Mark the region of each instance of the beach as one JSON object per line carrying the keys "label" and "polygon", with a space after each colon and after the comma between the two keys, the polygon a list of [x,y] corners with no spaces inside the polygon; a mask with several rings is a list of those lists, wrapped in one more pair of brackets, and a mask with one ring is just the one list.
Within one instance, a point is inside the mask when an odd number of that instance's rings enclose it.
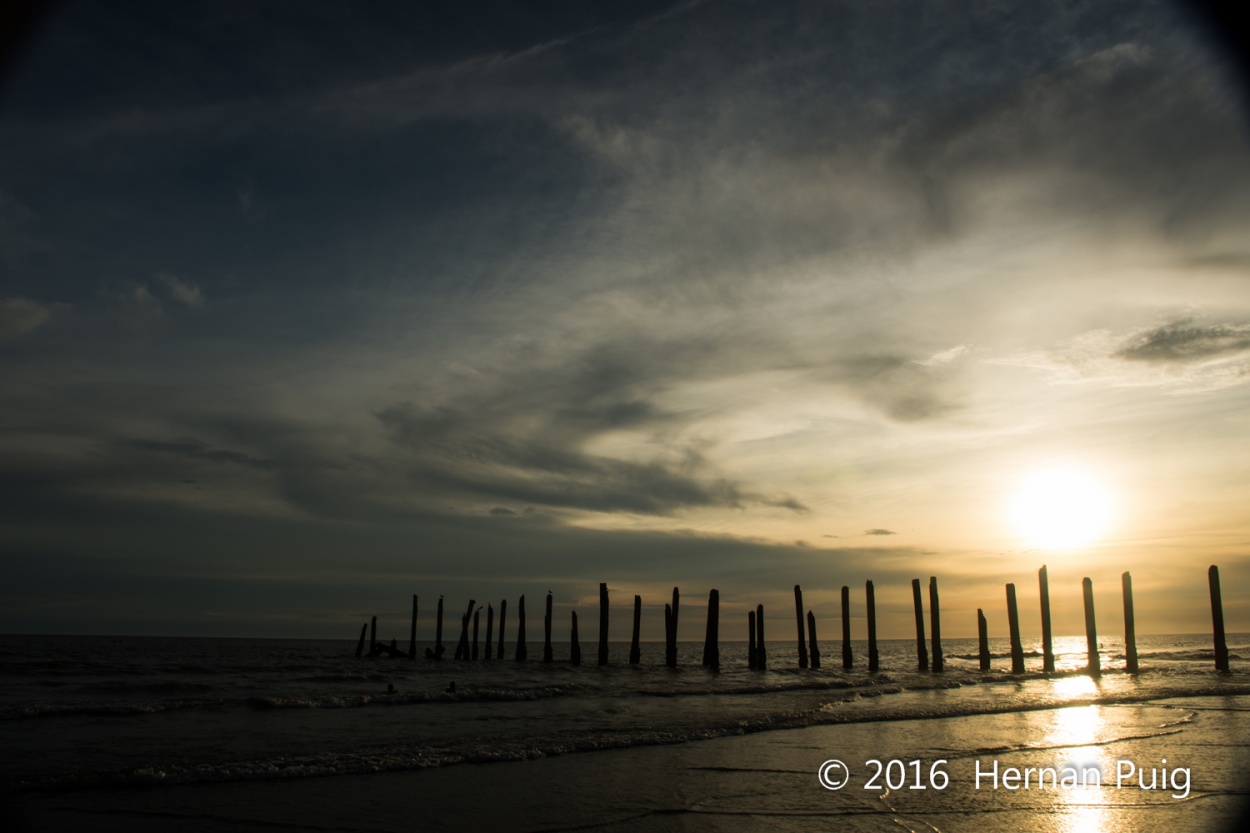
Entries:
{"label": "beach", "polygon": [[[493,830],[526,833],[569,830],[636,831],[800,831],[833,829],[859,831],[1123,831],[1234,830],[1247,793],[1246,750],[1250,747],[1249,696],[1175,698],[1131,705],[1097,705],[997,714],[829,725],[662,745],[549,756],[528,760],[351,776],[78,791],[22,798],[20,829],[125,831],[310,830],[411,831]],[[976,771],[1055,767],[1071,761],[1102,767],[1105,782],[1099,787],[1010,789],[974,779]],[[949,784],[943,789],[864,790],[872,759],[933,762],[946,759]],[[1116,786],[1116,761],[1159,770],[1162,759],[1172,771],[1188,769],[1188,789],[1143,790],[1138,779]],[[840,757],[854,770],[849,784],[837,791],[822,788],[816,777],[821,762]],[[1030,743],[1011,743],[1012,738],[1041,738]]]}

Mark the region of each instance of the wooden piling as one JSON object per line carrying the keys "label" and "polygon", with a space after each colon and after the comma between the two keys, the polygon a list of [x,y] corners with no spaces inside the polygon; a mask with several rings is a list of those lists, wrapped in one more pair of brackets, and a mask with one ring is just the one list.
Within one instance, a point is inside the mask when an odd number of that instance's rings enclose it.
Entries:
{"label": "wooden piling", "polygon": [[433,659],[440,659],[445,651],[442,641],[444,613],[444,601],[441,594],[437,605],[436,618],[436,630],[435,647],[433,653]]}
{"label": "wooden piling", "polygon": [[941,643],[940,614],[938,587],[936,577],[930,577],[929,586],[932,651],[932,671],[942,673],[944,664]]}
{"label": "wooden piling", "polygon": [[767,655],[765,644],[764,609],[762,604],[757,605],[756,617],[757,645],[757,666],[758,670],[767,670]]}
{"label": "wooden piling", "polygon": [[369,656],[376,656],[378,651],[377,644],[377,618],[375,614],[371,619],[370,644]]}
{"label": "wooden piling", "polygon": [[571,611],[571,636],[570,659],[572,665],[577,666],[581,664],[581,651],[579,643],[578,626],[578,620],[576,611]]}
{"label": "wooden piling", "polygon": [[493,633],[494,611],[492,606],[488,604],[487,611],[487,623],[486,638],[483,657],[487,660],[492,659],[493,655],[492,641]]}
{"label": "wooden piling", "polygon": [[473,618],[473,628],[471,650],[471,659],[476,660],[479,658],[479,643],[478,641],[479,629],[480,609],[474,611]]}
{"label": "wooden piling", "polygon": [[708,667],[714,670],[719,670],[719,593],[715,588],[709,591],[709,597],[707,617],[707,624],[703,657],[703,666]]}
{"label": "wooden piling", "polygon": [[640,631],[641,609],[641,600],[640,595],[635,595],[634,600],[634,611],[632,629],[631,645],[629,661],[631,665],[638,665],[640,662]]}
{"label": "wooden piling", "polygon": [[808,666],[808,659],[805,641],[804,613],[803,609],[801,587],[797,583],[794,587],[796,614],[798,649],[798,664],[800,669],[806,669]]}
{"label": "wooden piling", "polygon": [[816,631],[816,621],[812,611],[808,611],[807,615],[808,641],[808,645],[810,653],[810,668],[815,669],[820,669],[820,654],[818,649]]}
{"label": "wooden piling", "polygon": [[469,627],[470,621],[475,605],[475,600],[470,599],[465,612],[462,616],[462,627],[456,650],[455,659],[470,659],[469,633]]}
{"label": "wooden piling", "polygon": [[1127,571],[1122,574],[1122,585],[1125,626],[1125,670],[1130,673],[1135,673],[1139,671],[1139,667],[1135,633],[1135,619],[1131,575]]}
{"label": "wooden piling", "polygon": [[1216,670],[1224,672],[1229,672],[1229,656],[1226,641],[1218,565],[1211,565],[1208,573],[1213,625],[1214,647]]}
{"label": "wooden piling", "polygon": [[598,646],[598,665],[603,666],[608,665],[609,610],[609,599],[607,583],[600,583],[599,635]]}
{"label": "wooden piling", "polygon": [[913,578],[912,583],[916,637],[916,645],[918,669],[922,671],[929,671],[929,661],[926,643],[923,606],[920,581],[918,578]]}
{"label": "wooden piling", "polygon": [[526,632],[525,613],[525,596],[522,594],[519,599],[518,604],[518,635],[514,657],[516,662],[523,662],[527,660]]}
{"label": "wooden piling", "polygon": [[1055,657],[1053,647],[1053,640],[1047,567],[1043,565],[1039,570],[1039,584],[1041,608],[1041,614],[1043,649],[1043,670],[1047,673],[1055,672]]}
{"label": "wooden piling", "polygon": [[356,650],[356,656],[360,658],[363,654],[364,646],[368,632],[369,627],[368,623],[363,623],[361,632]]}
{"label": "wooden piling", "polygon": [[877,640],[875,611],[875,595],[873,582],[869,579],[866,583],[867,617],[869,648],[868,671],[875,674],[879,669],[879,655],[877,645]]}
{"label": "wooden piling", "polygon": [[756,628],[755,621],[756,615],[754,611],[748,611],[748,628],[749,632],[748,655],[748,664],[750,669],[756,669],[758,662],[758,654],[756,640]]}
{"label": "wooden piling", "polygon": [[988,630],[987,621],[981,608],[977,612],[978,626],[979,654],[980,670],[984,672],[990,670],[991,658],[988,641]]}
{"label": "wooden piling", "polygon": [[851,643],[849,586],[843,586],[841,590],[842,647],[843,669],[849,669],[853,668],[853,654]]}
{"label": "wooden piling", "polygon": [[1020,634],[1016,589],[1014,583],[1008,583],[1006,587],[1012,664],[1012,673],[1017,674],[1024,673],[1025,669],[1023,651]]}
{"label": "wooden piling", "polygon": [[500,608],[499,623],[498,645],[497,650],[497,660],[504,660],[505,642],[505,622],[507,605],[506,599],[502,599]]}
{"label": "wooden piling", "polygon": [[413,593],[412,600],[412,609],[410,633],[409,658],[414,660],[416,656],[416,638],[418,614],[418,596]]}
{"label": "wooden piling", "polygon": [[665,663],[666,667],[672,668],[676,668],[676,659],[674,639],[673,635],[674,629],[673,612],[671,604],[666,603],[665,608]]}
{"label": "wooden piling", "polygon": [[544,620],[544,636],[543,663],[551,663],[553,660],[552,635],[552,618],[553,598],[550,592],[546,595],[546,606]]}
{"label": "wooden piling", "polygon": [[1100,658],[1098,650],[1095,617],[1095,612],[1092,582],[1091,578],[1085,577],[1082,581],[1087,642],[1087,653],[1088,659],[1087,672],[1092,676],[1100,676]]}

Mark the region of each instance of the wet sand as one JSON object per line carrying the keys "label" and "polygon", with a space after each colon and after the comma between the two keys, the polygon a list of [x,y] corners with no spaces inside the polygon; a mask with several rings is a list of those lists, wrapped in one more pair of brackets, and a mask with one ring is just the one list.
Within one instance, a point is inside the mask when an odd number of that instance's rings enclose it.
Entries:
{"label": "wet sand", "polygon": [[[1250,697],[1223,696],[936,719],[811,727],[671,745],[582,753],[526,761],[337,777],[24,794],[8,806],[23,829],[41,831],[269,831],[294,830],[421,831],[673,831],[1009,831],[1031,830],[1065,832],[1236,830],[1250,782]],[[1101,784],[1066,787],[1046,781],[1037,789],[1036,772],[1100,769]],[[836,758],[849,765],[851,780],[837,791],[823,788],[816,777],[822,762]],[[866,790],[875,767],[865,761],[882,760],[881,787],[890,776],[899,789]],[[1029,789],[1007,787],[1012,770],[1035,772]],[[1138,770],[1117,788],[1117,766]],[[1156,790],[1142,789],[1142,770],[1154,775]]]}

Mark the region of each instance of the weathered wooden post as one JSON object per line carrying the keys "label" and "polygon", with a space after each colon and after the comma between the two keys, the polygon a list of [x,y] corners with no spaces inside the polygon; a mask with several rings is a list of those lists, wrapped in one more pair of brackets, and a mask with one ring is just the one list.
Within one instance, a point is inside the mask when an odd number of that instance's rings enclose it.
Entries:
{"label": "weathered wooden post", "polygon": [[571,636],[570,659],[572,665],[577,666],[581,664],[581,651],[579,643],[578,626],[578,620],[576,611],[571,611]]}
{"label": "weathered wooden post", "polygon": [[916,644],[918,668],[921,672],[929,670],[929,662],[926,643],[923,607],[921,592],[920,580],[916,577],[912,582],[916,636]]}
{"label": "weathered wooden post", "polygon": [[488,603],[487,612],[487,623],[486,638],[483,658],[489,660],[493,658],[493,649],[492,644],[494,612],[493,607]]}
{"label": "weathered wooden post", "polygon": [[756,625],[755,623],[756,615],[755,611],[748,611],[748,626],[749,634],[748,657],[749,669],[756,669],[758,664],[758,651],[756,641]]}
{"label": "weathered wooden post", "polygon": [[798,662],[800,670],[808,668],[808,659],[805,641],[804,614],[803,609],[801,587],[797,583],[794,587],[798,645]]}
{"label": "weathered wooden post", "polygon": [[936,577],[931,577],[929,584],[930,610],[932,642],[932,671],[942,673],[944,664],[941,643],[940,614],[938,587]]}
{"label": "weathered wooden post", "polygon": [[608,588],[606,583],[600,583],[600,592],[599,630],[598,653],[598,665],[603,666],[608,665],[609,610],[609,603]]}
{"label": "weathered wooden post", "polygon": [[990,671],[991,658],[988,641],[988,630],[987,621],[981,608],[977,610],[978,625],[979,653],[980,671]]}
{"label": "weathered wooden post", "polygon": [[455,656],[456,659],[470,659],[469,633],[469,626],[472,613],[475,606],[475,600],[470,599],[466,610],[462,617],[462,627]]}
{"label": "weathered wooden post", "polygon": [[480,609],[474,611],[473,616],[473,627],[471,651],[471,659],[476,660],[479,658],[479,644],[478,640],[479,632]]}
{"label": "weathered wooden post", "polygon": [[515,661],[522,662],[527,660],[526,632],[525,613],[525,597],[523,593],[518,600],[518,636],[515,651]]}
{"label": "weathered wooden post", "polygon": [[550,663],[553,661],[552,636],[552,618],[553,598],[550,592],[546,595],[546,608],[544,620],[544,637],[543,662]]}
{"label": "weathered wooden post", "polygon": [[849,586],[843,586],[841,590],[842,647],[843,669],[849,669],[853,668],[853,655],[851,643]]}
{"label": "weathered wooden post", "polygon": [[868,671],[875,674],[879,669],[879,655],[877,645],[877,640],[875,610],[875,595],[873,582],[869,579],[866,583],[867,615],[869,650]]}
{"label": "weathered wooden post", "polygon": [[1085,577],[1082,581],[1087,642],[1088,665],[1087,670],[1091,676],[1100,676],[1100,658],[1098,650],[1095,617],[1095,612],[1092,582],[1091,578]]}
{"label": "weathered wooden post", "polygon": [[1213,625],[1215,664],[1218,671],[1229,672],[1229,656],[1226,641],[1218,565],[1211,565],[1208,572]]}
{"label": "weathered wooden post", "polygon": [[709,595],[706,635],[703,656],[703,665],[714,670],[719,670],[719,641],[718,637],[719,627],[719,592],[715,589],[711,589]]}
{"label": "weathered wooden post", "polygon": [[674,630],[674,621],[672,605],[667,603],[665,605],[665,661],[666,667],[672,668],[676,668],[676,658],[674,640],[673,634]]}
{"label": "weathered wooden post", "polygon": [[444,600],[441,594],[437,605],[436,618],[436,629],[435,648],[433,654],[433,659],[440,659],[445,651],[442,641],[444,612]]}
{"label": "weathered wooden post", "polygon": [[1125,667],[1127,672],[1134,673],[1139,671],[1138,657],[1135,638],[1135,620],[1132,589],[1132,582],[1130,573],[1126,571],[1122,575],[1123,604],[1125,621]]}
{"label": "weathered wooden post", "polygon": [[640,631],[641,609],[641,600],[640,595],[635,595],[630,655],[629,661],[631,665],[638,665],[640,662]]}
{"label": "weathered wooden post", "polygon": [[505,642],[505,621],[507,605],[506,604],[506,599],[502,599],[500,608],[497,659],[504,660]]}
{"label": "weathered wooden post", "polygon": [[377,643],[377,618],[375,614],[371,619],[370,644],[369,656],[376,656],[378,652]]}
{"label": "weathered wooden post", "polygon": [[1041,614],[1043,649],[1043,670],[1047,673],[1055,672],[1055,657],[1053,647],[1053,634],[1052,629],[1047,566],[1043,565],[1039,570],[1039,584],[1041,608]]}
{"label": "weathered wooden post", "polygon": [[413,593],[412,600],[412,609],[410,633],[409,658],[414,660],[416,656],[416,638],[418,614],[418,596]]}
{"label": "weathered wooden post", "polygon": [[360,658],[363,654],[364,647],[369,627],[368,623],[363,623],[361,632],[356,650],[356,656]]}
{"label": "weathered wooden post", "polygon": [[758,604],[756,614],[757,644],[757,666],[758,670],[767,670],[767,655],[765,644],[764,609],[762,604]]}
{"label": "weathered wooden post", "polygon": [[808,611],[807,616],[808,638],[808,644],[810,652],[810,665],[812,669],[820,669],[820,654],[818,649],[816,631],[816,621],[812,611]]}
{"label": "weathered wooden post", "polygon": [[1009,582],[1006,586],[1012,665],[1012,673],[1017,674],[1024,673],[1025,665],[1019,627],[1019,620],[1015,584]]}

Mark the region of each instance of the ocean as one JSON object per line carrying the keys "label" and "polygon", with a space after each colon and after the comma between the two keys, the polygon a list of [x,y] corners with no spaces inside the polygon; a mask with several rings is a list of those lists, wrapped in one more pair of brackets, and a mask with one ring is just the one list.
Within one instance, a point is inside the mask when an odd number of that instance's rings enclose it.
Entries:
{"label": "ocean", "polygon": [[[914,640],[882,640],[880,672],[866,671],[866,643],[854,642],[855,666],[843,671],[840,642],[824,643],[823,668],[799,670],[794,642],[768,642],[769,670],[750,670],[743,643],[722,643],[720,672],[701,667],[702,643],[681,643],[678,669],[665,668],[663,643],[643,643],[640,665],[628,665],[628,645],[613,643],[608,666],[597,666],[595,646],[583,643],[583,665],[570,664],[568,644],[555,644],[553,663],[541,663],[542,643],[529,643],[529,661],[498,660],[357,658],[353,640],[323,640],[11,635],[0,637],[0,783],[22,794],[90,789],[315,778],[437,768],[641,747],[832,724],[863,724],[985,714],[1023,713],[1062,707],[1142,703],[1170,698],[1232,697],[1250,692],[1250,634],[1229,635],[1232,673],[1216,673],[1209,634],[1139,637],[1140,674],[1126,674],[1121,643],[1109,638],[1099,643],[1104,673],[1096,680],[1085,674],[1085,637],[1056,638],[1057,672],[1043,674],[1039,646],[1027,645],[1027,673],[1012,675],[1006,640],[991,640],[993,670],[979,671],[976,640],[945,640],[945,671],[917,672]],[[1034,745],[1040,738],[1014,736],[994,743],[995,748]]]}

